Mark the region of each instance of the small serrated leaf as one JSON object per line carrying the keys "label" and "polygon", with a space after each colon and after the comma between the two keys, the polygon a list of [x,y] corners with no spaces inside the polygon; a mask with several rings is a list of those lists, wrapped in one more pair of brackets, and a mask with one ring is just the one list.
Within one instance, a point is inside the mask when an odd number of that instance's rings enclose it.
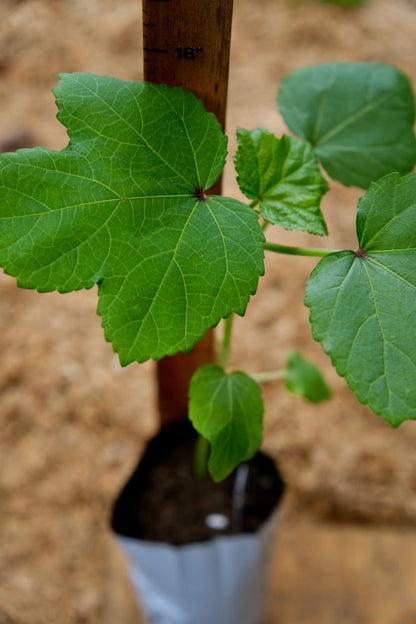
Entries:
{"label": "small serrated leaf", "polygon": [[285,386],[288,391],[293,394],[301,397],[313,403],[318,403],[331,397],[331,391],[327,384],[321,371],[311,362],[302,357],[298,352],[292,351],[288,356],[285,372]]}
{"label": "small serrated leaf", "polygon": [[211,475],[216,482],[225,478],[240,463],[251,458],[256,452],[262,441],[262,426],[264,409],[260,389],[254,380],[244,373],[238,371],[227,375],[220,366],[209,364],[199,368],[192,378],[190,388],[189,416],[196,430],[210,442],[212,449],[208,465]]}
{"label": "small serrated leaf", "polygon": [[414,96],[408,78],[394,67],[381,63],[327,63],[297,69],[283,79],[280,85],[278,97],[279,109],[287,125],[294,134],[311,142],[322,164],[330,176],[346,185],[367,188],[371,182],[391,172],[407,173],[413,169],[416,161],[416,138],[413,130],[415,110]]}
{"label": "small serrated leaf", "polygon": [[323,258],[312,273],[307,285],[305,303],[310,309],[310,318],[314,338],[321,342],[325,352],[329,354],[339,374],[343,376],[360,401],[385,418],[394,427],[408,419],[416,419],[416,292],[416,173],[403,177],[393,173],[370,185],[366,194],[358,201],[357,230],[359,246],[356,252],[350,251],[337,252]]}
{"label": "small serrated leaf", "polygon": [[257,129],[250,131],[241,128],[237,130],[238,148],[235,158],[235,166],[238,175],[237,179],[241,190],[248,198],[257,201],[260,214],[270,223],[277,224],[286,229],[306,231],[312,234],[322,235],[327,233],[326,225],[319,207],[322,196],[328,189],[327,183],[320,172],[316,156],[311,146],[306,142],[292,137],[284,136],[279,139],[267,130]]}

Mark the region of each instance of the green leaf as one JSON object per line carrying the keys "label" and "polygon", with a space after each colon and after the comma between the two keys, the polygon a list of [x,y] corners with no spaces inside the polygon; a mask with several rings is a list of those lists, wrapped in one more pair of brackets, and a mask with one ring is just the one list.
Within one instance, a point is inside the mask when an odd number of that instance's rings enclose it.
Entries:
{"label": "green leaf", "polygon": [[328,189],[327,181],[322,177],[314,151],[308,143],[292,137],[284,136],[279,140],[267,130],[257,129],[250,131],[240,128],[237,132],[238,146],[235,163],[240,189],[249,198],[258,202],[260,214],[269,222],[290,230],[294,229],[320,235],[326,234],[327,230],[324,219],[319,207],[322,196]]}
{"label": "green leaf", "polygon": [[226,152],[226,140],[217,121],[194,95],[181,89],[148,83],[128,82],[87,74],[63,75],[55,91],[60,120],[68,129],[70,143],[61,153],[38,148],[0,156],[0,263],[23,287],[64,292],[98,285],[99,299],[98,309],[107,338],[118,352],[122,365],[190,349],[208,328],[233,311],[242,315],[263,271],[263,235],[254,213],[242,203],[229,198],[205,197],[203,192],[213,185],[223,169]]}
{"label": "green leaf", "polygon": [[319,159],[330,176],[344,184],[367,188],[370,182],[394,171],[404,174],[412,170],[416,161],[416,140],[413,130],[415,105],[413,93],[408,78],[392,66],[379,63],[330,63],[302,68],[288,75],[281,83],[278,98],[280,112],[291,131],[312,143]]}
{"label": "green leaf", "polygon": [[208,466],[212,477],[216,482],[223,479],[241,462],[249,459],[254,455],[261,443],[262,439],[263,403],[260,389],[254,380],[242,372],[234,372],[227,375],[220,366],[208,364],[199,368],[191,380],[190,393],[189,416],[196,430],[210,442],[212,448]]}
{"label": "green leaf", "polygon": [[300,396],[313,403],[317,403],[322,401],[331,397],[331,391],[326,382],[320,370],[311,362],[305,359],[297,351],[292,351],[288,356],[287,365],[285,371],[285,386],[288,391],[295,395]]}
{"label": "green leaf", "polygon": [[338,252],[325,257],[314,270],[307,284],[305,303],[310,309],[310,317],[314,338],[321,342],[325,352],[329,354],[339,374],[343,376],[360,401],[385,418],[393,427],[408,419],[416,419],[416,173],[403,177],[393,173],[370,185],[368,192],[359,200],[357,218],[358,250]]}

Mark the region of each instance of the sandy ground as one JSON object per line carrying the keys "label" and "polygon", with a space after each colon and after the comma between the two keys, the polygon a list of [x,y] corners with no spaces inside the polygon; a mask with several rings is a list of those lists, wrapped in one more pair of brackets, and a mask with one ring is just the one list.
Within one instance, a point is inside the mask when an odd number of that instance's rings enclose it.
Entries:
{"label": "sandy ground", "polygon": [[[121,369],[110,345],[105,343],[95,311],[97,294],[93,291],[62,295],[17,290],[11,278],[0,277],[0,622],[15,621],[29,624],[103,622],[110,578],[107,525],[112,501],[147,439],[158,426],[152,363]],[[252,371],[281,367],[288,350],[295,347],[324,367],[336,395],[332,401],[317,409],[285,394],[278,384],[264,388],[267,414],[264,445],[279,461],[290,489],[291,513],[410,529],[416,522],[416,427],[408,422],[395,431],[356,402],[311,338],[302,301],[304,284],[315,260],[271,257],[267,259],[267,272],[245,318],[237,321],[233,365]],[[234,127],[266,126],[280,134],[284,127],[275,107],[276,85],[287,72],[309,62],[372,60],[394,63],[416,82],[416,5],[414,0],[373,0],[360,10],[348,11],[309,0],[237,0],[234,18],[229,96],[230,153],[235,152]],[[141,54],[140,3],[136,1],[82,0],[0,0],[0,143],[4,147],[40,144],[58,150],[66,144],[65,132],[55,119],[55,107],[51,90],[60,71],[87,71],[130,79],[141,79]],[[322,244],[329,247],[354,247],[354,214],[358,191],[334,185],[322,204],[331,234]],[[295,244],[320,244],[308,236],[275,231],[273,240]],[[231,165],[225,177],[225,192],[239,196]],[[343,624],[350,619],[322,619],[320,623]],[[290,624],[307,621],[293,617]]]}

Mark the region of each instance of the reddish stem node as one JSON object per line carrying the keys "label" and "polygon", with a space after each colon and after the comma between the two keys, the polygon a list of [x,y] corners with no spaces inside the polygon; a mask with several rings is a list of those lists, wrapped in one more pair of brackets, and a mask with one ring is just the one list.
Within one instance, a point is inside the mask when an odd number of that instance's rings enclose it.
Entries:
{"label": "reddish stem node", "polygon": [[206,201],[208,198],[208,194],[207,196],[204,190],[205,189],[196,189],[193,195],[193,197],[197,198],[200,201]]}

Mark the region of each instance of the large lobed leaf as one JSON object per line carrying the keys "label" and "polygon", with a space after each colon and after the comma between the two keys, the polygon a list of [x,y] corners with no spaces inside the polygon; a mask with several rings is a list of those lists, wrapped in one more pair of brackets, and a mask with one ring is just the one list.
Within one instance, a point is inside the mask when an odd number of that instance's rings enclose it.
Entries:
{"label": "large lobed leaf", "polygon": [[118,352],[122,364],[154,358],[191,348],[206,330],[232,311],[242,314],[263,270],[263,234],[253,211],[236,200],[219,197],[205,198],[203,193],[216,181],[224,166],[226,151],[226,138],[214,116],[206,112],[201,102],[192,94],[181,89],[147,83],[129,82],[87,74],[63,74],[55,92],[60,120],[68,129],[70,143],[61,153],[39,148],[0,156],[0,262],[6,272],[16,277],[20,286],[44,291],[57,290],[63,292],[98,285],[100,299],[98,309],[107,338]]}
{"label": "large lobed leaf", "polygon": [[335,253],[324,258],[312,273],[307,285],[305,303],[310,309],[310,317],[314,337],[321,342],[324,349],[330,356],[339,374],[343,376],[360,401],[385,418],[393,427],[408,419],[416,419],[416,173],[403,177],[393,173],[370,185],[368,192],[359,200],[357,218],[358,250]]}
{"label": "large lobed leaf", "polygon": [[319,207],[322,196],[328,189],[328,185],[320,172],[316,156],[310,144],[293,137],[284,136],[279,139],[267,130],[257,129],[250,131],[241,128],[237,130],[238,146],[235,163],[240,189],[250,199],[255,200],[258,204],[260,214],[270,223],[277,224],[286,229],[306,231],[313,234],[322,235],[327,233],[326,225]]}
{"label": "large lobed leaf", "polygon": [[190,388],[189,416],[196,430],[211,443],[211,453],[208,465],[211,475],[216,482],[225,478],[240,463],[251,458],[256,452],[262,441],[264,408],[260,389],[254,380],[243,372],[236,372],[226,374],[220,366],[208,364],[199,368],[192,378]]}
{"label": "large lobed leaf", "polygon": [[413,129],[415,114],[414,96],[408,78],[392,66],[380,63],[329,63],[297,69],[282,80],[279,90],[278,103],[280,111],[288,127],[298,136],[311,142],[321,163],[331,177],[345,184],[366,188],[374,180],[394,171],[404,174],[412,170],[416,161],[416,141]]}

